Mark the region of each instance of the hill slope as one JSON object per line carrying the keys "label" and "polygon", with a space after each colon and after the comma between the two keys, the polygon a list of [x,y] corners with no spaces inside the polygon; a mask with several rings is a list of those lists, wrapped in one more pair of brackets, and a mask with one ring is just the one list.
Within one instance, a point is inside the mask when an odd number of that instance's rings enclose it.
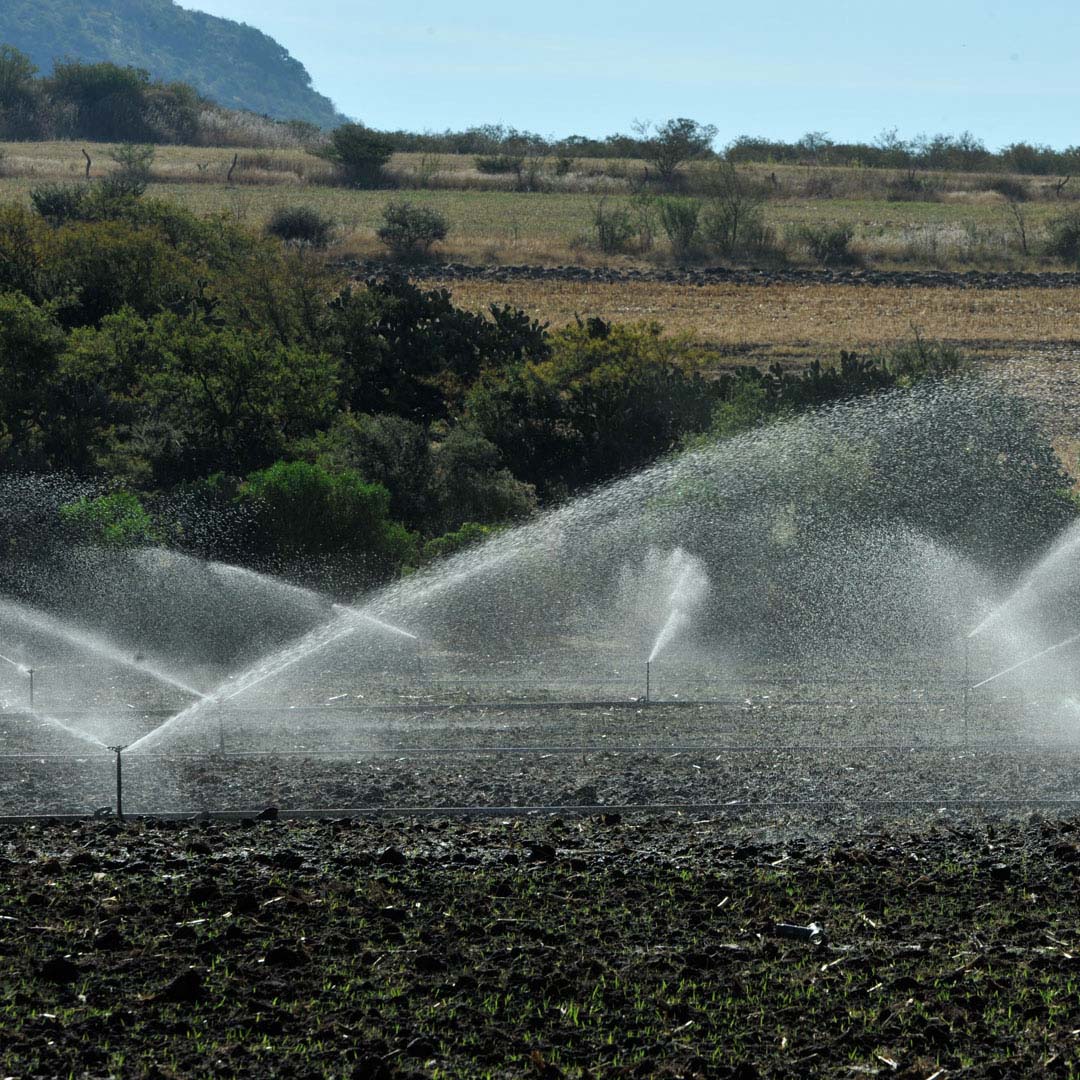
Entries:
{"label": "hill slope", "polygon": [[5,0],[0,7],[0,42],[11,44],[29,56],[44,74],[49,72],[56,58],[71,58],[89,62],[108,61],[147,69],[155,79],[188,82],[204,95],[229,108],[245,109],[280,119],[304,119],[329,128],[343,121],[328,98],[314,91],[307,69],[271,37],[252,27],[215,16],[183,9],[170,0]]}

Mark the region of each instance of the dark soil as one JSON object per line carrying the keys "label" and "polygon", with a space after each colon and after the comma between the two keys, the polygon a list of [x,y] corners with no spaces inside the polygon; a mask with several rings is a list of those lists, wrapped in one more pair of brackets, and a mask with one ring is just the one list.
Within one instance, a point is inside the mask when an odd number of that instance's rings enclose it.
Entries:
{"label": "dark soil", "polygon": [[[953,288],[987,290],[1030,288],[1080,288],[1080,273],[1060,271],[955,271],[940,270],[904,271],[853,268],[815,269],[804,268],[692,267],[637,269],[572,266],[438,264],[428,264],[413,264],[403,269],[412,280],[463,280],[480,279],[501,282],[532,280],[574,281],[604,283],[651,282],[687,285],[730,284],[767,286],[777,284],[830,285],[854,285],[903,288]],[[344,269],[361,278],[404,272],[401,265],[372,260],[354,261],[345,264]]]}
{"label": "dark soil", "polygon": [[[1080,940],[1076,929],[1080,825],[1067,819],[913,828],[896,824],[848,835],[779,834],[690,816],[602,814],[590,816],[395,820],[188,822],[169,821],[53,823],[0,826],[0,948],[3,952],[0,1065],[11,1076],[897,1076],[906,1077],[1072,1075],[1080,1061]],[[821,945],[785,936],[776,924],[815,922],[826,931]]]}

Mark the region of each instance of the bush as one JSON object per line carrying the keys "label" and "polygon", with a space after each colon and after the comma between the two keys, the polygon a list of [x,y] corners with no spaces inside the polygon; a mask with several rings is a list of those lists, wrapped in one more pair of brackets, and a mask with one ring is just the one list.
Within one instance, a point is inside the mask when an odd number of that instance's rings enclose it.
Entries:
{"label": "bush", "polygon": [[475,158],[475,168],[481,173],[489,175],[511,174],[520,175],[524,165],[524,156],[500,154],[489,156],[480,156]]}
{"label": "bush", "polygon": [[1047,245],[1047,253],[1073,266],[1080,265],[1080,212],[1073,212],[1050,223],[1050,238]]}
{"label": "bush", "polygon": [[661,223],[670,242],[673,253],[677,259],[684,259],[692,254],[699,238],[699,222],[701,205],[697,200],[680,198],[665,198],[658,201],[658,206]]}
{"label": "bush", "polygon": [[275,210],[266,226],[266,232],[286,242],[322,249],[329,244],[334,229],[334,222],[314,208],[300,205],[279,207]]}
{"label": "bush", "polygon": [[986,185],[986,190],[995,192],[1003,196],[1008,202],[1020,202],[1027,201],[1030,194],[1027,184],[1020,180],[1007,176],[997,176],[989,179]]}
{"label": "bush", "polygon": [[800,231],[800,235],[807,248],[812,259],[826,266],[838,266],[851,265],[857,263],[857,257],[849,249],[855,231],[848,225],[822,225],[820,226],[805,226]]}
{"label": "bush", "polygon": [[445,216],[434,208],[418,206],[407,201],[389,202],[383,213],[383,224],[377,231],[378,238],[395,257],[406,259],[426,256],[433,243],[445,239],[449,230],[449,224]]}
{"label": "bush", "polygon": [[35,211],[44,219],[55,225],[84,219],[87,212],[90,190],[86,185],[56,184],[48,184],[32,188],[30,192],[30,200]]}
{"label": "bush", "polygon": [[423,563],[446,557],[482,543],[500,531],[500,527],[471,522],[466,522],[458,529],[427,541],[423,546],[421,556]]}
{"label": "bush", "polygon": [[120,164],[120,168],[99,180],[96,186],[98,197],[105,201],[131,201],[139,198],[144,194],[150,179],[150,164],[155,150],[151,145],[143,147],[124,147],[114,151],[109,155]]}
{"label": "bush", "polygon": [[151,517],[135,494],[123,491],[96,498],[83,498],[60,508],[61,520],[81,541],[111,547],[127,547],[152,543],[158,538]]}
{"label": "bush", "polygon": [[626,251],[635,231],[634,225],[630,211],[624,206],[607,207],[603,199],[593,207],[593,226],[596,246],[602,252],[609,254],[618,253]]}
{"label": "bush", "polygon": [[328,556],[343,559],[361,569],[361,576],[371,581],[415,559],[415,538],[401,526],[389,520],[389,493],[381,485],[365,483],[358,474],[348,469],[334,474],[312,463],[279,461],[269,468],[249,475],[238,491],[237,500],[251,507],[255,517],[254,535],[264,554],[288,560]]}
{"label": "bush", "polygon": [[383,171],[393,152],[393,143],[388,136],[357,123],[348,123],[331,132],[329,143],[317,152],[322,157],[336,164],[342,171],[347,182],[353,186],[363,188],[372,188],[380,186],[385,182]]}
{"label": "bush", "polygon": [[674,180],[679,164],[708,155],[718,130],[712,125],[703,125],[689,118],[675,118],[655,127],[652,134],[643,140],[642,154],[647,162],[654,166],[662,183],[669,184]]}

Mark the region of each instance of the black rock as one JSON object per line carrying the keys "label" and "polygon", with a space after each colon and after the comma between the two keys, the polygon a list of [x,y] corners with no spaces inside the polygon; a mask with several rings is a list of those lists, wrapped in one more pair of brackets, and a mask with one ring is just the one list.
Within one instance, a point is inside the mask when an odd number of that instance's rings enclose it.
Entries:
{"label": "black rock", "polygon": [[258,820],[265,821],[276,821],[279,816],[279,811],[277,807],[272,806],[268,806],[258,814]]}

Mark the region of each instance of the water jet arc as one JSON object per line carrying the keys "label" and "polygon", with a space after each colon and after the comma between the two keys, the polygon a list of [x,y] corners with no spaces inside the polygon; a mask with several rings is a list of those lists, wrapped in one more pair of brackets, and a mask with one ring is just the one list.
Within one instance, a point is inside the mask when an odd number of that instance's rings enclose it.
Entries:
{"label": "water jet arc", "polygon": [[1080,640],[1080,632],[1079,632],[1062,641],[1020,661],[984,679],[970,687],[971,690],[978,689],[1037,660],[1042,657],[1061,649]]}

